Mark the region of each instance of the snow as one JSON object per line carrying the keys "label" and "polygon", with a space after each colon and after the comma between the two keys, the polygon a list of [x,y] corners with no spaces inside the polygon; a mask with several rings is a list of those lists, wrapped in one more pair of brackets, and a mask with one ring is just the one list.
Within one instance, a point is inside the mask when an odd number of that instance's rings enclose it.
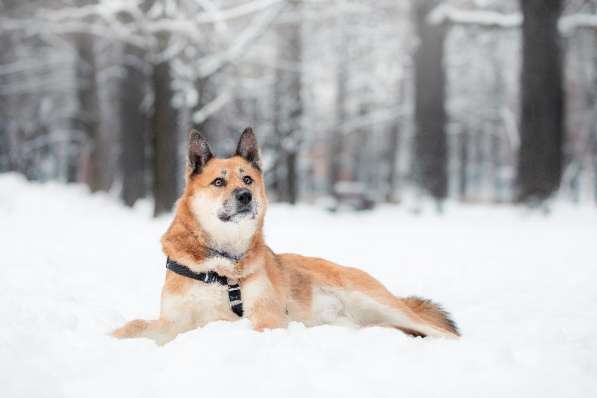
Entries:
{"label": "snow", "polygon": [[569,207],[559,203],[550,217],[501,206],[448,206],[446,215],[413,215],[398,207],[383,207],[368,213],[327,214],[315,208],[272,205],[266,222],[267,240],[274,250],[321,256],[368,270],[399,295],[416,294],[433,298],[450,310],[464,333],[459,341],[410,338],[394,330],[375,328],[357,330],[330,326],[311,328],[292,323],[288,330],[253,332],[247,320],[231,323],[220,322],[185,334],[162,348],[147,340],[116,341],[106,334],[128,319],[156,316],[165,263],[157,241],[171,218],[151,219],[149,205],[142,204],[132,211],[117,204],[111,197],[101,194],[90,195],[83,187],[28,183],[15,175],[0,175],[0,239],[2,252],[0,272],[0,391],[1,397],[176,397],[181,396],[306,397],[310,396],[351,397],[439,396],[582,397],[597,396],[597,303],[595,246],[597,234],[597,211],[590,207]]}

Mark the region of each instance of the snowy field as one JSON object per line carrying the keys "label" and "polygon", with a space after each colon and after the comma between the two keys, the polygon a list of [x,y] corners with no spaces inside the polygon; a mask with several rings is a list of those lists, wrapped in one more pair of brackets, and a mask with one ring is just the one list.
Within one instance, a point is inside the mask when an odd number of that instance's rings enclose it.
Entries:
{"label": "snowy field", "polygon": [[254,333],[246,320],[233,323],[216,323],[180,336],[164,348],[148,340],[116,341],[106,334],[127,320],[138,317],[153,318],[158,312],[159,296],[164,274],[164,261],[158,242],[171,217],[151,220],[147,204],[130,211],[103,195],[89,195],[82,187],[30,184],[13,174],[0,177],[0,397],[7,397],[304,397],[597,397],[597,210],[589,207],[573,208],[561,205],[549,218],[517,209],[477,207],[449,207],[446,216],[412,215],[401,208],[381,208],[370,213],[330,215],[314,208],[273,206],[266,221],[267,241],[274,250],[320,256],[368,270],[399,295],[417,294],[437,300],[452,312],[464,335],[460,341],[409,338],[394,330],[375,328],[357,330],[326,326],[308,329],[297,323],[287,329]]}

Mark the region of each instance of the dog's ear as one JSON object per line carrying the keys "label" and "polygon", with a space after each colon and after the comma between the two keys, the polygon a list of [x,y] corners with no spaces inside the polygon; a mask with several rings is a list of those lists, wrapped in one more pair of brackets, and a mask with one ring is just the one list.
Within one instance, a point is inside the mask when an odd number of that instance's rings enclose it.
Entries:
{"label": "dog's ear", "polygon": [[259,170],[261,170],[261,162],[259,150],[256,137],[251,127],[247,127],[242,133],[239,140],[235,154],[244,158],[252,164],[253,166]]}
{"label": "dog's ear", "polygon": [[203,168],[208,161],[213,158],[213,155],[206,139],[196,130],[191,130],[189,134],[188,160],[191,175],[200,174]]}

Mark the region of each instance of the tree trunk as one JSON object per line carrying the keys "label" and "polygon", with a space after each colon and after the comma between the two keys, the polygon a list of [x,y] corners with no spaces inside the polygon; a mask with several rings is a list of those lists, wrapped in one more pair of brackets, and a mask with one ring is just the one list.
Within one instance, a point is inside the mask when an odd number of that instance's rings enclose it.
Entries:
{"label": "tree trunk", "polygon": [[460,139],[459,144],[459,155],[460,153],[459,162],[459,193],[460,201],[464,202],[467,200],[468,186],[468,175],[469,153],[469,129],[468,125],[464,125],[459,136]]}
{"label": "tree trunk", "polygon": [[[288,22],[279,26],[277,50],[278,64],[276,70],[276,81],[274,85],[274,126],[280,150],[279,156],[283,157],[282,163],[285,167],[285,174],[276,173],[276,186],[279,192],[279,199],[294,204],[298,201],[298,178],[297,157],[301,142],[303,109],[302,96],[302,56],[303,52],[302,33],[302,24],[298,22]],[[301,12],[302,0],[292,0],[290,3],[289,14],[297,19]]]}
{"label": "tree trunk", "polygon": [[154,66],[152,79],[153,79],[154,100],[152,121],[153,149],[153,181],[154,213],[155,217],[171,210],[178,196],[178,183],[181,172],[178,166],[178,154],[179,136],[177,119],[178,113],[171,103],[174,93],[171,86],[171,65],[167,62],[162,62]]}
{"label": "tree trunk", "polygon": [[0,123],[0,173],[10,171],[9,152],[8,150],[9,146],[8,133],[4,126]]}
{"label": "tree trunk", "polygon": [[77,94],[79,105],[79,123],[83,131],[87,132],[88,142],[86,155],[83,160],[83,164],[80,168],[83,180],[87,183],[92,192],[109,189],[111,182],[108,171],[111,160],[109,156],[110,143],[103,136],[100,126],[100,116],[99,97],[97,79],[97,64],[93,37],[85,32],[76,36],[75,40],[78,56],[76,71],[77,79]]}
{"label": "tree trunk", "polygon": [[593,159],[593,193],[595,205],[597,205],[597,154],[597,149],[594,150]]}
{"label": "tree trunk", "polygon": [[415,154],[415,176],[420,187],[438,200],[444,199],[447,194],[447,149],[445,95],[445,75],[443,63],[444,55],[444,44],[446,29],[444,25],[435,25],[427,23],[427,17],[429,13],[437,4],[437,0],[420,0],[415,3],[415,9],[416,27],[419,38],[419,44],[415,53]]}
{"label": "tree trunk", "polygon": [[387,179],[386,201],[393,203],[399,199],[396,197],[397,179],[397,164],[399,146],[400,128],[400,120],[395,120],[390,127],[388,141],[388,146],[386,152],[386,163],[388,168]]}
{"label": "tree trunk", "polygon": [[[369,182],[366,175],[368,161],[367,160],[367,141],[373,133],[371,128],[368,126],[362,126],[351,133],[350,151],[348,151],[351,160],[348,166],[350,169],[350,179],[353,181],[360,181],[366,184]],[[370,111],[370,105],[366,103],[361,103],[359,107],[359,118],[365,118]]]}
{"label": "tree trunk", "polygon": [[[387,174],[386,201],[393,203],[398,202],[397,190],[399,189],[397,164],[399,151],[401,127],[402,125],[402,117],[398,116],[391,124],[389,130],[389,136],[387,142],[387,147],[385,155],[388,170]],[[400,106],[405,106],[408,94],[407,84],[405,80],[401,78],[398,82],[397,97],[396,105]]]}
{"label": "tree trunk", "polygon": [[297,164],[297,151],[292,151],[287,153],[286,157],[287,185],[287,201],[291,204],[296,204],[298,197]]}
{"label": "tree trunk", "polygon": [[[126,66],[126,75],[122,82],[120,97],[121,101],[121,146],[120,161],[122,172],[122,181],[123,187],[121,195],[123,200],[128,206],[132,206],[136,201],[146,195],[147,188],[146,184],[147,176],[147,160],[146,149],[148,145],[148,138],[149,126],[146,112],[141,108],[147,91],[147,77],[144,71],[132,66]],[[124,50],[125,54],[131,54],[139,57],[143,57],[139,50],[128,45]]]}
{"label": "tree trunk", "polygon": [[562,78],[562,57],[560,49],[560,39],[558,29],[558,22],[562,9],[562,0],[521,0],[520,4],[524,18],[522,28],[523,52],[521,84],[521,142],[519,154],[517,175],[518,201],[525,202],[543,200],[547,198],[558,189],[562,173],[564,125],[564,96]]}
{"label": "tree trunk", "polygon": [[[281,122],[279,114],[278,104],[277,100],[274,100],[274,111],[272,124],[273,130],[275,134],[272,139],[274,141],[272,145],[275,153],[275,159],[270,171],[268,178],[269,186],[269,192],[273,193],[274,200],[281,201],[284,196],[284,185],[282,182],[281,164],[283,159],[284,154],[281,141],[281,137],[279,136],[280,130],[280,124]],[[274,86],[274,92],[278,91]]]}
{"label": "tree trunk", "polygon": [[336,107],[335,128],[331,133],[328,158],[329,158],[328,175],[328,195],[334,195],[336,183],[342,178],[343,157],[344,149],[344,127],[348,118],[347,104],[348,96],[349,63],[348,42],[348,34],[346,25],[341,14],[337,21],[337,28],[338,39],[336,44],[337,48],[336,71]]}
{"label": "tree trunk", "polygon": [[[593,89],[589,97],[594,101],[589,104],[588,110],[590,120],[592,121],[589,133],[590,137],[589,141],[591,146],[590,149],[590,155],[589,168],[592,168],[593,199],[596,206],[597,204],[597,107],[592,106],[597,98],[597,45],[597,31],[593,31],[590,43],[593,44],[592,49],[592,62],[593,72],[591,86]],[[594,3],[591,8],[592,13],[597,13],[597,3]]]}
{"label": "tree trunk", "polygon": [[[593,172],[593,194],[595,205],[597,205],[597,125],[594,125],[592,129],[591,151],[591,155]],[[597,116],[593,118],[597,121]],[[597,109],[596,111],[593,112],[597,112]],[[597,81],[597,75],[596,78]]]}
{"label": "tree trunk", "polygon": [[476,171],[475,174],[475,195],[474,199],[478,201],[482,201],[484,197],[487,177],[486,173],[487,169],[485,166],[487,161],[485,147],[485,132],[481,123],[475,127],[474,143],[476,159],[475,166]]}

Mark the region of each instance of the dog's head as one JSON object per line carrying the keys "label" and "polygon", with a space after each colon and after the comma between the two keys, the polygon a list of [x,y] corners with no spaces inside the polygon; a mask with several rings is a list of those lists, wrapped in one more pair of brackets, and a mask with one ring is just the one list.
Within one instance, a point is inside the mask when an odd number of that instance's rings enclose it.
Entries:
{"label": "dog's head", "polygon": [[234,155],[228,158],[222,159],[214,156],[205,138],[198,131],[190,131],[187,173],[187,183],[185,195],[193,215],[210,238],[212,244],[218,248],[235,253],[241,253],[245,251],[255,233],[262,227],[267,201],[261,167],[259,150],[255,134],[250,127],[242,132]]}

